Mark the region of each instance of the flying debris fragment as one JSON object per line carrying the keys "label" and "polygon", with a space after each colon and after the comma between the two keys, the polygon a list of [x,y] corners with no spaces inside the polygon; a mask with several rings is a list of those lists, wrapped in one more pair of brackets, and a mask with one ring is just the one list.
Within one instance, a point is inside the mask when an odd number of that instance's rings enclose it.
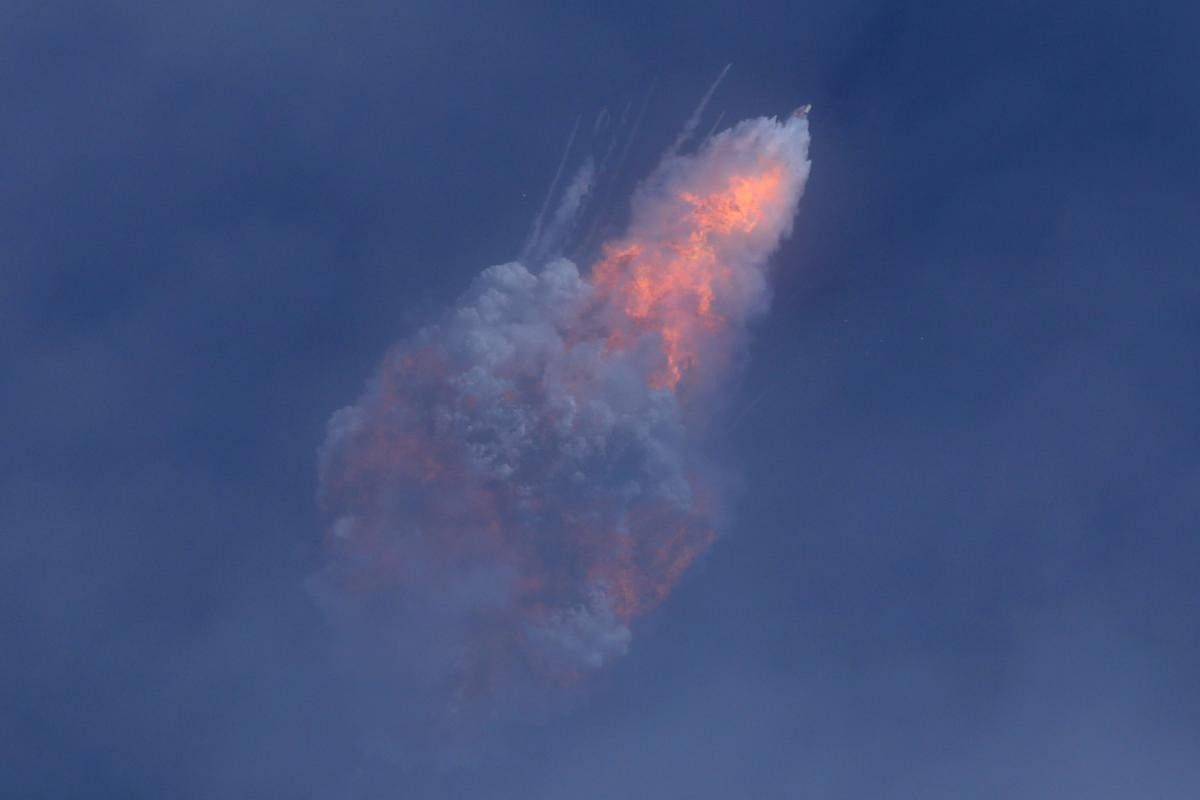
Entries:
{"label": "flying debris fragment", "polygon": [[786,119],[756,118],[717,133],[691,155],[671,154],[636,192],[626,234],[606,243],[597,262],[585,273],[561,257],[534,269],[517,261],[488,268],[446,317],[393,348],[357,403],[334,414],[320,456],[320,501],[328,517],[327,564],[316,582],[319,595],[353,641],[395,685],[397,735],[438,751],[468,748],[487,732],[543,716],[629,648],[637,619],[659,606],[716,536],[721,493],[702,433],[719,406],[713,402],[749,321],[767,307],[767,260],[788,233],[809,172],[806,105]]}
{"label": "flying debris fragment", "polygon": [[792,116],[795,118],[803,119],[808,116],[812,109],[812,104],[803,104],[792,112]]}

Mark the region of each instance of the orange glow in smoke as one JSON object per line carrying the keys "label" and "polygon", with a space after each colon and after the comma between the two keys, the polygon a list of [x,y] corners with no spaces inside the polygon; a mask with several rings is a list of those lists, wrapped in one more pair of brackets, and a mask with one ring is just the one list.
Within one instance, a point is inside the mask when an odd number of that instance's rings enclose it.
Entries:
{"label": "orange glow in smoke", "polygon": [[[435,520],[436,539],[421,542],[425,573],[449,575],[480,558],[507,564],[513,571],[513,606],[488,612],[489,635],[476,637],[475,649],[464,657],[464,692],[483,691],[509,650],[519,650],[521,625],[546,618],[550,611],[587,601],[578,588],[587,584],[603,590],[611,614],[626,624],[664,602],[691,563],[716,538],[703,509],[645,500],[614,516],[603,505],[563,510],[533,482],[519,495],[507,481],[477,479],[453,441],[440,437],[428,410],[438,403],[452,402],[464,415],[474,413],[479,398],[453,393],[448,365],[436,348],[428,345],[392,355],[380,381],[371,423],[356,433],[326,477],[326,493],[333,504],[353,508],[356,521],[346,544],[360,551],[348,583],[363,592],[413,579],[405,562],[406,538],[423,536],[419,527],[394,528],[397,503],[415,520]],[[656,237],[632,235],[607,245],[591,276],[601,302],[616,313],[604,337],[611,351],[624,350],[645,333],[655,335],[664,363],[646,377],[650,387],[674,391],[725,324],[720,308],[735,275],[727,254],[758,228],[784,194],[784,166],[769,162],[756,171],[732,176],[710,193],[680,192],[666,204],[671,214]],[[528,409],[545,408],[537,389],[515,382],[500,394],[504,402]],[[569,376],[570,392],[583,400],[595,388],[587,375]],[[555,541],[546,541],[544,531],[552,530]],[[564,572],[561,562],[579,565]]]}
{"label": "orange glow in smoke", "polygon": [[[328,540],[339,557],[333,577],[348,594],[361,593],[369,613],[405,615],[427,607],[448,618],[461,603],[463,618],[450,625],[457,682],[452,710],[503,691],[514,674],[537,675],[553,685],[571,685],[596,665],[568,658],[543,642],[551,633],[569,644],[575,632],[558,633],[565,615],[582,609],[604,625],[619,629],[663,603],[695,559],[713,543],[712,502],[687,449],[674,455],[661,485],[653,453],[637,433],[630,444],[618,438],[574,439],[586,414],[624,414],[620,424],[637,430],[643,409],[665,407],[682,418],[704,377],[715,375],[752,300],[761,294],[761,268],[790,216],[803,176],[786,153],[764,147],[756,164],[729,174],[730,160],[743,160],[746,150],[713,148],[714,157],[691,172],[671,173],[689,188],[655,196],[624,237],[608,242],[563,319],[534,320],[558,326],[552,345],[506,361],[507,339],[487,348],[492,361],[478,361],[446,344],[442,331],[456,332],[453,323],[391,353],[369,392],[338,432],[323,464],[322,501],[334,522]],[[626,391],[644,405],[622,405],[617,393]],[[678,406],[660,392],[679,393]]]}
{"label": "orange glow in smoke", "polygon": [[[785,168],[779,163],[769,163],[756,172],[733,176],[717,191],[702,195],[682,191],[677,195],[679,216],[677,232],[663,241],[641,241],[634,237],[604,246],[604,257],[593,267],[593,282],[611,297],[638,331],[652,331],[659,335],[665,365],[651,377],[653,387],[675,389],[700,354],[700,343],[723,327],[723,320],[714,306],[723,290],[728,287],[732,276],[730,265],[720,256],[723,248],[757,229],[771,205],[780,202]],[[623,347],[624,337],[617,335],[609,337],[610,346]]]}

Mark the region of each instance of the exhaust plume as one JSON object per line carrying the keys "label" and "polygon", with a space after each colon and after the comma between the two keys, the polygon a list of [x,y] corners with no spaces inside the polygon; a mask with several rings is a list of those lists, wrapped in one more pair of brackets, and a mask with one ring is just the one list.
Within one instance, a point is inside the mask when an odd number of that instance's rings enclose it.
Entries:
{"label": "exhaust plume", "polygon": [[809,171],[807,120],[748,120],[709,139],[691,156],[671,156],[635,193],[627,233],[603,245],[601,257],[586,274],[562,257],[535,271],[516,261],[484,270],[452,312],[391,350],[357,403],[334,414],[320,456],[320,499],[329,521],[327,564],[317,581],[320,595],[352,639],[396,688],[395,735],[440,753],[473,748],[485,731],[534,719],[562,704],[586,679],[628,651],[638,618],[659,606],[714,538],[717,492],[704,456],[703,432],[713,412],[715,391],[751,319],[765,310],[768,297],[766,261],[789,229]]}

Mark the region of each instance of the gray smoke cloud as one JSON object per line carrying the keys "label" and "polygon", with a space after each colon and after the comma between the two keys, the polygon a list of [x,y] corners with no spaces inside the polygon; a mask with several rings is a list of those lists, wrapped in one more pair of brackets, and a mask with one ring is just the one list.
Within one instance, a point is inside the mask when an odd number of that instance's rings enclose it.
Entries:
{"label": "gray smoke cloud", "polygon": [[[569,701],[590,676],[628,651],[638,618],[658,606],[716,536],[715,508],[720,497],[704,455],[703,424],[712,413],[711,394],[749,320],[766,308],[766,260],[788,232],[808,173],[806,120],[762,118],[745,122],[707,142],[694,156],[672,158],[644,183],[635,198],[630,228],[586,275],[562,257],[534,270],[517,261],[485,269],[451,313],[392,350],[358,402],[334,414],[320,455],[320,500],[330,520],[327,565],[316,581],[317,591],[356,649],[391,678],[405,705],[397,711],[399,736],[423,743],[435,758],[452,760],[472,751],[491,731],[538,719]],[[570,185],[549,230],[563,227],[591,183],[587,164]]]}

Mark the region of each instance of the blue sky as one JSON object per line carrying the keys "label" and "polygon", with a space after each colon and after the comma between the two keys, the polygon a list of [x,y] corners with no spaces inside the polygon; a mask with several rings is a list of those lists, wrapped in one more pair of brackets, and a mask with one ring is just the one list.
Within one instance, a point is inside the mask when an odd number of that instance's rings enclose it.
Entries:
{"label": "blue sky", "polygon": [[[0,661],[0,788],[9,797],[933,797],[1186,797],[1200,781],[1200,644],[1196,632],[1200,505],[1199,230],[1200,102],[1193,45],[1200,20],[1191,4],[897,3],[615,3],[598,12],[573,5],[323,3],[171,5],[50,2],[0,10],[0,123],[7,156],[0,181],[0,534],[0,619],[9,655]],[[578,710],[513,739],[502,758],[453,774],[389,764],[368,733],[399,699],[345,679],[331,633],[305,586],[320,556],[315,454],[331,411],[353,400],[387,347],[453,303],[479,270],[517,255],[575,117],[651,97],[623,179],[628,189],[654,164],[722,66],[734,64],[707,111],[728,121],[812,103],[813,171],[792,238],[776,256],[775,300],[731,389],[751,409],[726,432],[721,460],[740,476],[725,535]]]}

